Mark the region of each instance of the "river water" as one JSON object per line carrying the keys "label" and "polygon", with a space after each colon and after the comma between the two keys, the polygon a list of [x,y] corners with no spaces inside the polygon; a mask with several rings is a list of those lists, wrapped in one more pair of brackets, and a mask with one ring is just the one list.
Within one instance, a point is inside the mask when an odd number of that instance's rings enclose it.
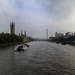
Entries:
{"label": "river water", "polygon": [[58,44],[54,43],[46,42],[31,42],[30,44],[32,45],[23,52],[15,52],[14,50],[15,46],[10,47],[6,48],[0,48],[0,75],[75,75],[75,46],[65,45]]}

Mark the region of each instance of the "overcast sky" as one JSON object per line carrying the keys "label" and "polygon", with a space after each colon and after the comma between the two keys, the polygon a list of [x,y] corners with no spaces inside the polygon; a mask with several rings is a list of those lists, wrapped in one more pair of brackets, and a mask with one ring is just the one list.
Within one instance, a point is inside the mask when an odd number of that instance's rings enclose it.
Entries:
{"label": "overcast sky", "polygon": [[67,31],[74,32],[75,30],[75,0],[0,0],[0,32],[9,32],[10,22],[10,21],[14,20],[12,21],[15,21],[16,25],[16,33],[18,33],[22,30],[27,31],[28,35],[30,35],[34,37],[46,37],[46,30],[48,27],[49,33],[49,35],[51,35],[57,31],[58,32],[69,32]]}

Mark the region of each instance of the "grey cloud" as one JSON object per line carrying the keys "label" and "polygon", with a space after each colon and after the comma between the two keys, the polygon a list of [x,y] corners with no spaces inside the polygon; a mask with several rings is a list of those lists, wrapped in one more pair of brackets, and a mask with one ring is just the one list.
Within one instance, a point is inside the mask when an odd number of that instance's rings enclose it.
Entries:
{"label": "grey cloud", "polygon": [[52,16],[53,20],[56,19],[54,20],[59,20],[65,18],[71,14],[73,10],[73,9],[75,6],[75,0],[37,0],[39,5],[41,5],[41,6],[44,10],[47,14],[48,12],[48,16],[49,14],[51,18]]}
{"label": "grey cloud", "polygon": [[22,30],[23,30],[27,31],[29,35],[37,37],[46,37],[46,28],[50,29],[49,30],[49,33],[50,35],[57,31],[59,32],[74,31],[75,25],[74,18],[75,20],[75,14],[74,16],[75,10],[75,0],[0,0],[0,32],[5,31],[5,32],[9,32],[10,21],[13,20],[15,21],[16,25],[16,33],[18,33]]}

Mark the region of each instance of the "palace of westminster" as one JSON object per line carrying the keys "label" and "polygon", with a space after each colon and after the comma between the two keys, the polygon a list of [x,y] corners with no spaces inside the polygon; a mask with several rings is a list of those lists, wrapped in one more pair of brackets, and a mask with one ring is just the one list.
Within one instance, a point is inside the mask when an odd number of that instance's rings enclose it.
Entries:
{"label": "palace of westminster", "polygon": [[[15,22],[11,22],[10,25],[10,34],[17,34],[15,33],[16,29],[15,26]],[[23,38],[24,43],[25,41],[29,40],[26,34],[26,33],[25,31],[23,35],[23,32],[22,32],[18,34],[20,35],[18,36],[22,36]]]}

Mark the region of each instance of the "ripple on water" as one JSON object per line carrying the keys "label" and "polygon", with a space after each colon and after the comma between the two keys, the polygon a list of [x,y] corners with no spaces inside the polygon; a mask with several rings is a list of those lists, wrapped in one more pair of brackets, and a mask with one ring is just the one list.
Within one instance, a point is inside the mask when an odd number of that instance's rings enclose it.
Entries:
{"label": "ripple on water", "polygon": [[34,42],[30,43],[32,44],[30,48],[29,47],[26,51],[19,53],[14,53],[13,50],[15,48],[11,47],[13,48],[6,48],[8,49],[4,51],[4,50],[0,52],[1,56],[0,54],[0,75],[75,75],[75,47],[70,46],[68,45],[64,46],[59,44],[59,45],[54,43],[42,42]]}

